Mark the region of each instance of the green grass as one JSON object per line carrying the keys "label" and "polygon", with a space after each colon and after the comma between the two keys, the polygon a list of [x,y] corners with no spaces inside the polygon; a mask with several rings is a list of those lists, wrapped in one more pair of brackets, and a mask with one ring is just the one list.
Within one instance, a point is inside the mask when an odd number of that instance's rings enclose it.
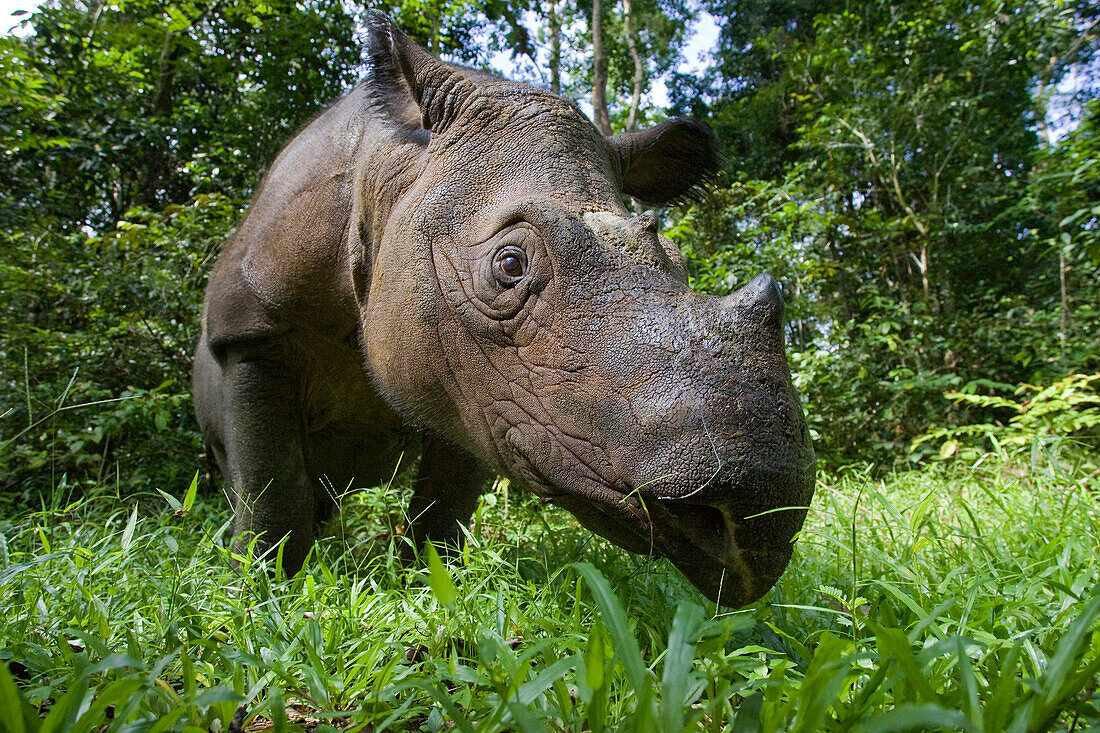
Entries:
{"label": "green grass", "polygon": [[240,572],[229,570],[228,509],[219,497],[194,498],[186,489],[120,498],[101,488],[70,504],[63,486],[37,506],[8,511],[0,523],[0,666],[0,728],[10,731],[448,730],[881,731],[922,730],[1004,731],[1083,730],[1100,725],[1100,600],[1097,596],[1100,481],[998,465],[953,470],[933,467],[879,481],[857,472],[822,480],[789,571],[759,605],[733,613],[708,604],[669,565],[622,553],[578,527],[569,516],[499,487],[482,502],[462,556],[446,566],[433,556],[407,569],[396,561],[402,491],[390,485],[349,494],[303,574],[286,580],[264,563],[247,561]]}

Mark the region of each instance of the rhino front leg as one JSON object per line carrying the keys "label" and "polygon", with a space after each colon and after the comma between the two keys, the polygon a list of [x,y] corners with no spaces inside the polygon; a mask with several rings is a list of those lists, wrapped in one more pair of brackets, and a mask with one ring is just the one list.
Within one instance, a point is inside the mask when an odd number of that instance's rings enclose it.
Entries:
{"label": "rhino front leg", "polygon": [[[425,438],[420,465],[408,511],[409,525],[407,532],[415,547],[426,541],[443,544],[445,549],[461,548],[464,538],[462,526],[468,523],[488,480],[492,474],[482,463],[467,453],[435,438]],[[405,555],[411,554],[412,548],[406,546]]]}
{"label": "rhino front leg", "polygon": [[228,361],[222,372],[223,381],[225,476],[234,501],[236,550],[244,549],[252,536],[258,536],[256,555],[269,551],[287,536],[283,554],[283,569],[290,576],[299,570],[313,543],[313,530],[317,511],[314,487],[306,471],[303,452],[299,397],[299,379],[295,373],[277,360],[248,358]]}

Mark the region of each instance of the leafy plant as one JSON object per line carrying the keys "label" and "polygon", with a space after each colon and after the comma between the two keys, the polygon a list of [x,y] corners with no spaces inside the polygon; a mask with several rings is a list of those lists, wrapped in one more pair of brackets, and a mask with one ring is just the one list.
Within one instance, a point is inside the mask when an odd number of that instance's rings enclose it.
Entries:
{"label": "leafy plant", "polygon": [[212,260],[239,215],[243,204],[221,196],[201,195],[182,206],[172,205],[159,212],[136,209],[104,235],[73,234],[45,248],[23,236],[11,241],[5,266],[10,285],[0,296],[0,321],[6,338],[0,343],[0,360],[5,378],[0,384],[0,483],[6,500],[19,501],[66,475],[70,488],[114,476],[126,487],[146,480],[165,487],[192,473],[195,457],[202,453],[191,413],[189,389],[192,351],[197,338],[203,289]]}
{"label": "leafy plant", "polygon": [[1091,466],[1097,463],[1096,442],[1100,437],[1100,394],[1096,387],[1100,374],[1088,375],[1072,374],[1045,387],[1023,384],[1012,392],[1016,399],[992,394],[980,394],[975,390],[984,386],[1008,392],[1010,385],[999,385],[985,381],[968,384],[962,392],[947,392],[946,397],[957,402],[971,404],[1010,416],[1006,421],[946,427],[931,431],[914,441],[914,448],[927,443],[939,442],[938,457],[945,459],[957,455],[972,460],[993,450],[1002,461],[1024,461],[1025,465],[1056,467],[1067,462],[1067,451],[1077,461]]}

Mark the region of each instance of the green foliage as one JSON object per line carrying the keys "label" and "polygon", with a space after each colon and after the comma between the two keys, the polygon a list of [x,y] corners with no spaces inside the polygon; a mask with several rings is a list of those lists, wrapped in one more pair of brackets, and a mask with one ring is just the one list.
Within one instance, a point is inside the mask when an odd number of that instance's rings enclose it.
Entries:
{"label": "green foliage", "polygon": [[1081,270],[1088,272],[1087,264],[1100,265],[1100,199],[1100,100],[1092,99],[1087,104],[1080,124],[1061,144],[1040,155],[1036,162],[1037,174],[1025,200],[1021,202],[1021,208],[1037,208],[1059,217],[1055,226],[1048,226],[1043,232],[1051,250],[1059,251],[1063,258],[1074,264],[1081,263],[1068,274],[1074,284],[1081,282]]}
{"label": "green foliage", "polygon": [[288,580],[247,555],[239,572],[228,568],[228,510],[181,482],[183,497],[140,495],[124,501],[102,488],[68,505],[57,492],[36,509],[10,508],[0,524],[0,721],[9,730],[184,730],[273,725],[300,731],[313,721],[337,728],[501,730],[713,730],[746,731],[903,730],[946,726],[965,731],[1066,730],[1100,724],[1100,597],[1092,544],[1098,534],[1095,475],[1039,473],[1023,478],[993,458],[977,470],[956,471],[941,465],[879,481],[857,472],[827,477],[787,573],[762,603],[734,613],[715,611],[668,565],[621,552],[581,530],[567,514],[490,493],[479,508],[465,548],[447,566],[430,552],[427,567],[401,567],[396,508],[407,490],[391,484],[342,496],[338,516],[301,575]]}
{"label": "green foliage", "polygon": [[0,387],[2,441],[0,445],[0,482],[5,500],[17,501],[67,476],[71,484],[113,476],[119,463],[130,466],[126,486],[148,481],[168,485],[191,473],[200,450],[189,401],[191,352],[197,337],[203,286],[214,254],[240,214],[240,204],[218,195],[200,195],[186,205],[171,205],[158,213],[138,208],[103,235],[77,233],[48,239],[49,247],[25,234],[6,238],[7,258],[2,268],[8,285],[0,298],[0,325],[6,337],[0,345],[0,369],[6,377]]}
{"label": "green foliage", "polygon": [[[972,402],[948,404],[939,395],[979,379],[1015,384],[1051,381],[1070,372],[1094,372],[1100,362],[1100,260],[1096,259],[1096,106],[1091,101],[1079,126],[1057,141],[1045,127],[1047,89],[1094,52],[1096,35],[1089,11],[1068,3],[1025,4],[1006,15],[999,4],[911,3],[833,7],[828,4],[745,6],[724,28],[715,69],[728,71],[744,61],[743,75],[711,90],[712,119],[729,146],[729,175],[711,195],[679,213],[671,231],[684,250],[696,288],[722,294],[767,270],[782,281],[788,307],[788,343],[796,381],[804,393],[819,456],[831,464],[873,460],[885,468],[919,458],[906,450],[913,439],[931,429],[990,420],[988,407]],[[711,12],[735,12],[716,2]]]}
{"label": "green foliage", "polygon": [[110,227],[134,206],[158,207],[187,201],[198,193],[219,193],[239,197],[255,183],[258,173],[296,129],[350,84],[359,60],[353,21],[338,2],[277,0],[263,4],[170,2],[133,0],[114,5],[63,0],[43,6],[30,20],[35,32],[26,38],[4,38],[0,63],[16,73],[0,94],[14,97],[0,115],[0,171],[6,182],[0,202],[4,230],[14,226],[70,232],[87,225],[100,229]]}
{"label": "green foliage", "polygon": [[390,14],[412,39],[437,55],[443,55],[467,64],[487,66],[491,53],[509,51],[518,56],[532,53],[527,28],[521,23],[520,12],[527,7],[522,3],[511,3],[504,0],[402,0],[398,2],[382,2],[375,6]]}
{"label": "green foliage", "polygon": [[[694,11],[685,0],[631,0],[632,20],[635,30],[635,40],[643,68],[643,95],[655,80],[664,77],[683,60],[682,53],[686,41],[688,25]],[[623,10],[614,3],[604,1],[605,16],[603,29],[604,37],[604,51],[608,58],[608,101],[613,129],[622,132],[628,115],[633,89],[634,65],[628,46]],[[582,97],[591,82],[588,70],[591,61],[586,55],[574,71],[577,78],[574,95]],[[642,107],[638,127],[664,119],[663,110],[649,108]]]}
{"label": "green foliage", "polygon": [[360,58],[353,19],[338,1],[198,4],[135,0],[117,4],[64,1],[46,4],[30,18],[30,36],[0,38],[0,173],[6,184],[0,192],[0,275],[6,283],[0,298],[0,483],[2,501],[22,502],[44,487],[63,485],[69,490],[111,476],[128,488],[148,480],[166,486],[193,472],[200,449],[189,406],[190,359],[197,334],[203,286],[215,253],[242,212],[241,202],[285,140],[353,81]]}
{"label": "green foliage", "polygon": [[933,430],[914,441],[914,449],[926,443],[939,443],[938,456],[944,459],[956,457],[972,461],[986,454],[990,447],[1001,461],[1056,470],[1061,463],[1071,462],[1100,471],[1100,452],[1096,449],[1100,434],[1100,394],[1095,387],[1100,375],[1070,375],[1045,387],[1022,385],[1013,392],[1017,399],[976,393],[979,387],[1005,388],[1009,386],[984,383],[967,385],[962,392],[947,392],[946,397],[957,402],[975,405],[991,412],[1011,415],[1006,422],[970,424]]}

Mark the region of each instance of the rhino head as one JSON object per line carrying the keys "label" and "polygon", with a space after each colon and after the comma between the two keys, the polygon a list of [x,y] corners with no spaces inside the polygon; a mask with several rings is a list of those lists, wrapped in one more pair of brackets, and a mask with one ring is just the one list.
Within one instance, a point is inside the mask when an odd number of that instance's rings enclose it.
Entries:
{"label": "rhino head", "polygon": [[677,246],[661,235],[655,214],[628,211],[623,196],[658,204],[686,196],[717,167],[716,140],[707,126],[676,118],[641,132],[603,136],[574,104],[538,88],[446,65],[426,53],[381,15],[371,22],[372,87],[376,112],[385,117],[400,154],[367,145],[362,155],[375,170],[359,194],[366,199],[360,229],[367,264],[356,275],[356,294],[366,368],[381,396],[407,421],[439,435],[575,515],[583,525],[627,550],[668,558],[708,599],[740,606],[765,594],[786,567],[814,488],[814,454],[784,354],[783,302],[776,281],[763,274],[724,299],[691,292]]}

